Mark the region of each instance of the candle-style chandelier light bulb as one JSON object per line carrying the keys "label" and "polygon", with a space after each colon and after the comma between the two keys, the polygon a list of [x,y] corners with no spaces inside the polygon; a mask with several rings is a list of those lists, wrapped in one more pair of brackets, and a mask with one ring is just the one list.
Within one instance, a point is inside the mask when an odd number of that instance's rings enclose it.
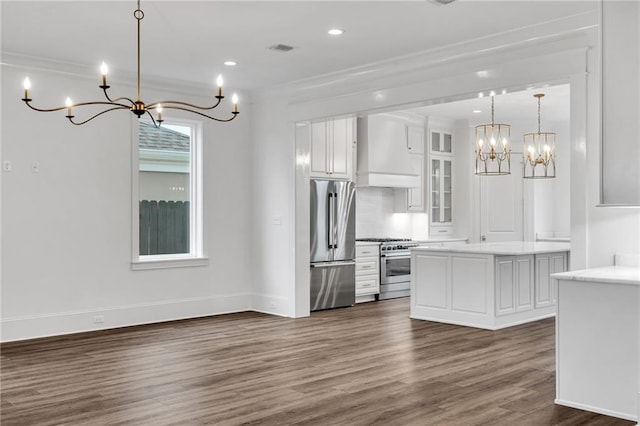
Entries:
{"label": "candle-style chandelier light bulb", "polygon": [[[41,112],[52,112],[66,110],[66,116],[72,124],[82,125],[105,113],[116,110],[128,109],[139,118],[143,116],[148,115],[153,123],[158,128],[163,121],[162,116],[163,109],[186,111],[220,122],[230,122],[239,114],[237,96],[233,102],[233,109],[229,118],[216,118],[202,111],[214,110],[224,98],[222,94],[222,76],[217,76],[217,90],[216,101],[210,106],[201,106],[181,101],[174,101],[168,100],[159,102],[147,103],[143,102],[141,96],[140,49],[140,27],[144,14],[140,7],[140,0],[137,0],[137,8],[133,14],[137,22],[137,95],[135,101],[128,97],[120,97],[112,99],[107,91],[110,87],[107,83],[108,65],[103,61],[100,67],[102,80],[99,88],[103,90],[106,101],[97,101],[74,103],[68,98],[65,106],[47,109],[38,108],[33,106],[29,94],[31,83],[28,77],[23,81],[24,95],[22,99],[29,108]],[[103,107],[104,109],[90,116],[83,121],[77,122],[73,120],[72,108],[83,107],[86,106]],[[156,118],[151,114],[152,109],[156,111]]]}
{"label": "candle-style chandelier light bulb", "polygon": [[556,158],[555,151],[556,137],[556,133],[541,132],[541,98],[546,95],[539,93],[532,95],[537,98],[538,106],[538,131],[534,133],[523,134],[523,140],[525,157],[523,160],[523,178],[529,179],[540,178],[556,178],[556,166],[555,162]]}
{"label": "candle-style chandelier light bulb", "polygon": [[483,176],[500,175],[505,175],[510,174],[510,125],[504,124],[498,124],[494,122],[494,95],[492,91],[491,98],[491,123],[479,125],[475,127],[476,142],[475,153],[475,174]]}

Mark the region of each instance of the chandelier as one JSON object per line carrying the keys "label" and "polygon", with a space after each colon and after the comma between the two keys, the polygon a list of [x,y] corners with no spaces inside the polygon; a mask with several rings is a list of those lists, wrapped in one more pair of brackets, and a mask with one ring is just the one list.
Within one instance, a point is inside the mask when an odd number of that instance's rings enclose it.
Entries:
{"label": "chandelier", "polygon": [[510,125],[504,124],[496,124],[494,121],[494,96],[492,93],[491,98],[491,124],[483,124],[475,127],[475,174],[484,176],[499,175],[506,175],[510,174]]}
{"label": "chandelier", "polygon": [[[528,179],[537,178],[556,178],[555,151],[556,133],[541,132],[541,117],[540,110],[541,98],[545,96],[541,93],[532,95],[538,100],[538,129],[537,133],[530,133],[523,135],[524,148],[523,177]],[[540,174],[536,175],[536,169],[542,170]]]}
{"label": "chandelier", "polygon": [[[110,87],[107,83],[108,66],[103,62],[101,66],[102,81],[99,87],[104,93],[106,100],[74,103],[67,97],[65,106],[48,109],[37,108],[32,105],[30,96],[31,83],[28,77],[24,79],[24,98],[22,99],[29,108],[41,112],[52,112],[66,110],[66,117],[72,124],[81,125],[86,123],[101,115],[111,111],[128,109],[139,118],[147,114],[151,119],[155,127],[159,127],[163,121],[162,115],[163,109],[186,111],[220,122],[229,122],[238,116],[238,98],[235,93],[232,98],[233,108],[230,118],[216,118],[204,112],[215,109],[225,97],[221,94],[223,81],[221,75],[217,79],[217,94],[213,97],[217,100],[210,106],[200,106],[180,101],[162,101],[146,104],[141,99],[140,49],[140,24],[145,14],[140,8],[140,0],[137,0],[137,8],[133,14],[137,22],[137,93],[136,100],[126,97],[111,98],[108,91]],[[81,121],[75,121],[74,108],[85,106],[102,106],[103,110]],[[156,114],[155,118],[152,111]]]}

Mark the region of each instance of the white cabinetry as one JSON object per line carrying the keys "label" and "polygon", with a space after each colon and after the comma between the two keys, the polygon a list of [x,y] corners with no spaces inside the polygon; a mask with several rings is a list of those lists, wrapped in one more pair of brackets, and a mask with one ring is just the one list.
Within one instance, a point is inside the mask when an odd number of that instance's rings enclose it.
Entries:
{"label": "white cabinetry", "polygon": [[348,179],[352,181],[353,175],[353,152],[355,145],[355,119],[351,117],[345,118],[333,118],[321,121],[313,122],[311,126],[311,164],[310,177],[315,178]]}
{"label": "white cabinetry", "polygon": [[405,189],[395,189],[395,212],[424,212],[425,208],[424,183],[424,128],[420,126],[406,125],[406,138],[410,164],[413,170],[418,172],[419,176],[418,186]]}
{"label": "white cabinetry", "polygon": [[567,257],[562,253],[555,253],[551,254],[540,255],[536,256],[535,275],[536,275],[535,286],[535,308],[544,307],[556,304],[557,294],[557,281],[549,276],[552,274],[567,271]]}
{"label": "white cabinetry", "polygon": [[452,154],[452,132],[446,131],[431,130],[430,139],[430,152],[435,153]]}
{"label": "white cabinetry", "polygon": [[430,231],[431,235],[448,235],[452,233],[453,229],[453,207],[452,203],[453,191],[453,158],[450,156],[432,155],[430,162]]}
{"label": "white cabinetry", "polygon": [[[380,269],[379,244],[366,244],[358,243],[356,246],[356,298],[363,296],[374,295],[379,293],[380,285]],[[372,300],[373,298],[368,299]]]}
{"label": "white cabinetry", "polygon": [[537,304],[538,300],[549,298],[549,289],[544,289],[544,283],[550,282],[549,268],[539,266],[549,264],[550,268],[566,270],[567,260],[567,251],[551,251],[543,246],[524,250],[496,247],[505,254],[489,254],[490,245],[473,244],[448,247],[419,247],[411,250],[411,318],[471,326],[493,330],[553,316],[555,312],[555,303]]}
{"label": "white cabinetry", "polygon": [[523,256],[497,256],[495,265],[496,271],[496,304],[495,312],[497,316],[510,314],[529,310],[533,310],[534,278],[533,255],[527,255]]}
{"label": "white cabinetry", "polygon": [[406,129],[407,137],[407,147],[411,154],[424,154],[424,126],[407,125]]}

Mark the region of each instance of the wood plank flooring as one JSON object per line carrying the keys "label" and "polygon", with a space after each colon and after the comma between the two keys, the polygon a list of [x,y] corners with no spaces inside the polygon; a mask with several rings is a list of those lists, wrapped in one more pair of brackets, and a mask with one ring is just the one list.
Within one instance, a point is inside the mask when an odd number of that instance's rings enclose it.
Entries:
{"label": "wood plank flooring", "polygon": [[4,425],[269,425],[634,425],[627,421],[555,405],[554,319],[545,320],[495,332],[408,319],[408,298],[357,305],[351,308],[313,313],[310,318],[290,319],[255,313],[243,313],[5,344],[1,346],[1,421]]}

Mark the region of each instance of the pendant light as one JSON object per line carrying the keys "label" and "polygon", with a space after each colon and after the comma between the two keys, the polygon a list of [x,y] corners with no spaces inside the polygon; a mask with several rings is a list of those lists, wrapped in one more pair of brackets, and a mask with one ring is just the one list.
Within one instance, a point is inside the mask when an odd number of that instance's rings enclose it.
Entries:
{"label": "pendant light", "polygon": [[491,123],[479,125],[475,127],[475,174],[481,176],[510,175],[510,125],[506,124],[496,124],[494,121],[494,96],[492,93],[491,98]]}
{"label": "pendant light", "polygon": [[[222,76],[217,77],[217,94],[213,96],[215,100],[212,105],[201,106],[181,101],[166,100],[147,104],[141,100],[140,46],[140,25],[145,13],[140,9],[140,0],[137,0],[137,8],[133,14],[137,22],[137,93],[135,98],[124,97],[112,98],[107,91],[110,87],[107,83],[108,66],[103,62],[100,69],[102,76],[100,88],[104,93],[105,99],[100,101],[82,102],[74,103],[68,96],[64,106],[46,109],[39,108],[32,105],[30,96],[31,82],[27,76],[24,81],[24,96],[23,100],[28,107],[36,111],[43,112],[66,111],[66,117],[72,124],[82,125],[105,113],[116,110],[129,110],[139,118],[145,115],[150,117],[155,127],[159,127],[163,121],[162,114],[163,110],[178,110],[196,114],[206,118],[221,122],[227,122],[236,118],[238,114],[238,96],[234,94],[232,98],[233,108],[229,117],[225,118],[216,118],[204,112],[215,109],[224,98],[222,94]],[[74,120],[75,109],[84,106],[96,107],[101,106],[105,108],[81,121]],[[155,116],[151,112],[155,112]]]}
{"label": "pendant light", "polygon": [[556,133],[541,132],[541,114],[540,112],[541,98],[546,95],[539,93],[532,95],[537,98],[538,106],[538,131],[534,133],[523,134],[524,151],[523,152],[524,156],[523,163],[523,178],[529,179],[540,178],[555,178],[556,174],[555,153]]}

